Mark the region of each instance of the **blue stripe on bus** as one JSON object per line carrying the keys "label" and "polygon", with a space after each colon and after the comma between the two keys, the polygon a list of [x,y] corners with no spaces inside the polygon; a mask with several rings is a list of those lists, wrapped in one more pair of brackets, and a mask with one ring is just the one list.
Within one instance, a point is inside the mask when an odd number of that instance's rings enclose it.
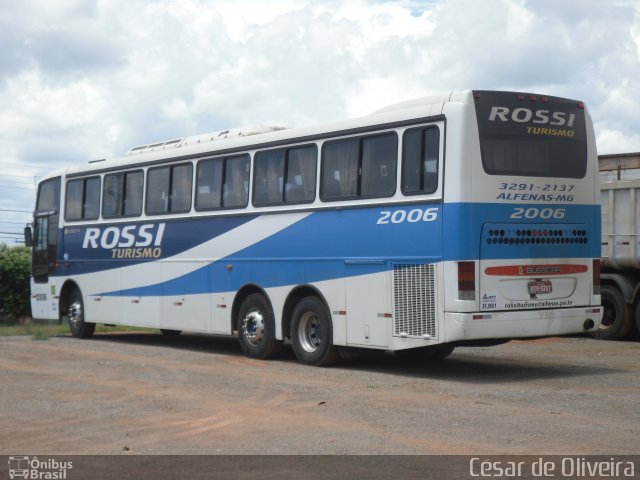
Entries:
{"label": "blue stripe on bus", "polygon": [[[66,276],[103,271],[147,262],[156,261],[160,258],[169,258],[222,235],[258,217],[258,214],[237,216],[221,216],[214,220],[204,218],[168,220],[164,219],[151,219],[131,223],[105,224],[86,226],[68,226],[60,231],[64,233],[59,236],[58,245],[62,246],[63,257],[57,260],[64,268],[56,274]],[[165,224],[162,241],[160,257],[149,256],[144,258],[114,258],[114,250],[120,250],[116,248],[102,248],[100,244],[101,238],[96,240],[98,248],[82,248],[88,230],[99,228],[101,233],[110,228],[120,232],[127,227],[133,227],[134,236],[141,237],[136,233],[143,225],[154,226],[149,234],[156,234],[159,224]],[[145,247],[151,251],[155,248],[153,243]],[[109,235],[107,241],[113,240],[114,236]]]}
{"label": "blue stripe on bus", "polygon": [[[444,260],[470,260],[485,259],[598,258],[600,254],[600,207],[592,205],[562,205],[562,218],[520,221],[509,218],[514,212],[515,205],[460,203],[456,204],[434,204],[319,211],[305,217],[281,231],[231,255],[174,279],[136,288],[102,293],[111,296],[158,296],[199,294],[234,291],[248,283],[253,283],[265,288],[310,283],[352,276],[382,272],[393,268],[393,263],[432,263]],[[511,238],[526,238],[522,231],[538,228],[553,232],[546,243],[510,242]],[[532,208],[529,217],[544,208],[558,208],[538,205],[517,205],[525,210]],[[179,222],[187,237],[190,228],[188,222]],[[213,224],[221,220],[202,220]],[[489,244],[489,238],[499,239]],[[555,241],[562,237],[566,243]]]}

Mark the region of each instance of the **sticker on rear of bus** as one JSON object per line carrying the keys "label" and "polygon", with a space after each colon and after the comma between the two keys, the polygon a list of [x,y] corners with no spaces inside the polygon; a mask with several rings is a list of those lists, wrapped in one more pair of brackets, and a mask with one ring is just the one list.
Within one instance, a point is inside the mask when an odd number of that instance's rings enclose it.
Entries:
{"label": "sticker on rear of bus", "polygon": [[495,294],[489,294],[485,293],[482,297],[482,301],[481,308],[483,310],[489,310],[496,309],[497,307],[497,295]]}

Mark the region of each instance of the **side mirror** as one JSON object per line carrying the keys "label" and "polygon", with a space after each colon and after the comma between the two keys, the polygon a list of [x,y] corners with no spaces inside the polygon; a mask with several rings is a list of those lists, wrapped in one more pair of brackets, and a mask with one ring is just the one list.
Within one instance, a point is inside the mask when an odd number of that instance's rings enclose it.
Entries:
{"label": "side mirror", "polygon": [[33,241],[32,230],[30,226],[26,226],[24,229],[24,238],[25,246],[30,247],[33,245]]}

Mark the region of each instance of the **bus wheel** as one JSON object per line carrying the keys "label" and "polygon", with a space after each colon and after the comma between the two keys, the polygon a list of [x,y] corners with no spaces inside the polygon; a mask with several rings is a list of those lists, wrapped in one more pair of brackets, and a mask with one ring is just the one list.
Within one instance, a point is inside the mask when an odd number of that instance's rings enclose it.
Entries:
{"label": "bus wheel", "polygon": [[451,345],[442,345],[428,346],[397,351],[395,352],[400,358],[419,361],[426,361],[441,360],[447,357],[454,351],[455,347]]}
{"label": "bus wheel", "polygon": [[275,323],[272,311],[268,302],[264,295],[255,293],[248,296],[242,303],[238,313],[237,326],[240,345],[245,355],[253,358],[262,359],[270,358],[280,352],[282,343],[275,338]]}
{"label": "bus wheel", "polygon": [[324,366],[335,363],[339,357],[337,348],[332,344],[332,325],[330,317],[323,303],[317,297],[309,296],[299,301],[294,310],[292,318],[291,335],[292,347],[297,358],[300,362],[311,365]]}
{"label": "bus wheel", "polygon": [[89,338],[93,336],[95,329],[95,323],[86,322],[84,318],[84,307],[82,295],[79,289],[75,288],[70,294],[69,298],[67,316],[72,336],[79,338]]}
{"label": "bus wheel", "polygon": [[619,340],[625,337],[631,330],[633,323],[632,317],[622,294],[618,288],[610,285],[603,285],[601,288],[601,300],[604,310],[602,322],[598,330],[591,333],[594,338],[606,340]]}
{"label": "bus wheel", "polygon": [[636,333],[639,337],[640,335],[640,302],[639,302],[636,307],[635,314],[635,323]]}

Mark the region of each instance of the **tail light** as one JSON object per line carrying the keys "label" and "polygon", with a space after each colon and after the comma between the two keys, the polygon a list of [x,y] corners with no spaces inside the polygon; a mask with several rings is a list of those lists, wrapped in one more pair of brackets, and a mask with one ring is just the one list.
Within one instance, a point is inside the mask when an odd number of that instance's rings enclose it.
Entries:
{"label": "tail light", "polygon": [[592,273],[593,271],[593,295],[600,295],[600,269],[601,263],[600,259],[594,259],[593,262]]}
{"label": "tail light", "polygon": [[475,300],[475,291],[476,287],[475,274],[475,262],[471,261],[465,261],[461,262],[458,262],[458,298],[461,300]]}

